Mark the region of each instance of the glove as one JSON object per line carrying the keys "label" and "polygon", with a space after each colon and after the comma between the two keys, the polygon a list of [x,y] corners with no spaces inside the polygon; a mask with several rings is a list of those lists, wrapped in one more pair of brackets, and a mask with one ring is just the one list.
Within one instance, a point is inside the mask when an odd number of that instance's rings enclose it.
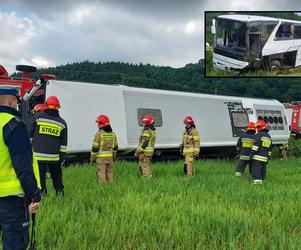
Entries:
{"label": "glove", "polygon": [[145,157],[144,153],[140,153],[138,156],[139,160],[143,161]]}
{"label": "glove", "polygon": [[180,145],[180,147],[179,151],[182,156],[183,154],[183,147],[184,149],[183,145]]}

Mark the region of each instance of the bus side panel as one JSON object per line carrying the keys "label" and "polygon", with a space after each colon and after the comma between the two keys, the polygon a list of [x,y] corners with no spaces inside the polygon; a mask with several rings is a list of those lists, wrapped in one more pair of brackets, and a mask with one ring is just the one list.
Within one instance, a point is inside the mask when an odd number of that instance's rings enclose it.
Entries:
{"label": "bus side panel", "polygon": [[62,81],[50,81],[50,83],[47,87],[46,96],[55,95],[58,97],[61,103],[60,113],[63,119],[67,122],[68,128],[68,143],[67,152],[89,152],[91,149],[93,137],[98,129],[95,122],[97,115],[104,114],[110,118],[112,127],[118,136],[120,148],[126,147],[126,140],[125,117],[123,108],[123,101],[120,88],[113,86],[108,86],[93,84],[82,83]]}
{"label": "bus side panel", "polygon": [[173,147],[178,147],[181,142],[181,137],[184,130],[183,118],[187,115],[192,115],[195,120],[196,125],[199,131],[201,140],[201,146],[205,147],[220,146],[232,146],[236,144],[237,138],[233,138],[231,123],[229,116],[229,110],[227,104],[226,104],[229,100],[219,98],[219,99],[204,97],[195,97],[164,94],[128,91],[125,91],[125,106],[127,117],[127,122],[128,144],[134,148],[137,144],[141,129],[138,123],[138,109],[161,109],[163,126],[157,128],[157,136],[156,147],[161,148]]}

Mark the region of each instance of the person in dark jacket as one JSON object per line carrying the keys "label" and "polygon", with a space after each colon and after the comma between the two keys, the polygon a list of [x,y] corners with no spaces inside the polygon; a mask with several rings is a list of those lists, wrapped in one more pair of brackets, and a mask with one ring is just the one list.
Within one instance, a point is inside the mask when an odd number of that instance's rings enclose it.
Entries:
{"label": "person in dark jacket", "polygon": [[41,197],[39,187],[39,174],[37,162],[34,157],[28,133],[25,125],[21,118],[21,114],[17,111],[18,97],[18,90],[13,86],[6,86],[5,88],[0,86],[0,150],[1,154],[0,161],[0,233],[2,233],[2,242],[4,250],[25,250],[29,242],[29,234],[30,218],[29,213],[36,213],[39,209]]}
{"label": "person in dark jacket", "polygon": [[258,120],[256,124],[257,130],[258,132],[255,137],[254,144],[251,151],[250,156],[253,161],[252,166],[253,164],[253,172],[252,170],[254,180],[254,184],[262,184],[262,181],[265,179],[266,175],[266,167],[268,162],[268,158],[271,156],[272,152],[272,143],[271,136],[269,135],[266,123],[262,120]]}
{"label": "person in dark jacket", "polygon": [[235,172],[235,176],[240,176],[243,174],[245,169],[248,164],[249,166],[249,173],[252,174],[252,162],[250,159],[250,153],[253,146],[256,131],[256,127],[254,122],[249,122],[246,127],[247,130],[246,133],[239,137],[238,141],[237,142],[237,150],[239,153],[239,162],[236,168]]}
{"label": "person in dark jacket", "polygon": [[50,172],[53,183],[53,185],[57,195],[64,195],[64,189],[62,177],[62,165],[64,162],[67,145],[67,125],[64,119],[60,117],[58,109],[60,108],[60,102],[56,96],[49,96],[45,102],[46,106],[44,112],[34,115],[30,128],[30,133],[32,140],[34,152],[39,164],[40,175],[42,190],[42,194],[47,194],[46,177],[47,168]]}

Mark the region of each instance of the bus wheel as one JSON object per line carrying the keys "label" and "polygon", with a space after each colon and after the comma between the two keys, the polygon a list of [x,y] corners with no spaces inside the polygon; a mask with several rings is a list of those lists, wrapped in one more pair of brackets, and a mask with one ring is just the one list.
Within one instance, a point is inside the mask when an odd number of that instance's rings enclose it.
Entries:
{"label": "bus wheel", "polygon": [[280,72],[281,68],[281,63],[277,60],[273,60],[271,63],[270,70],[274,76],[275,75],[276,75]]}

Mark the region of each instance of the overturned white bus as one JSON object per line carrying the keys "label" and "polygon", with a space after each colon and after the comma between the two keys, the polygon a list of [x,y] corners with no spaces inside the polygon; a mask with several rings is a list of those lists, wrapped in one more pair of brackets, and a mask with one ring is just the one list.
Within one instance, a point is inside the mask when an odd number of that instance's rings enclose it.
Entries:
{"label": "overturned white bus", "polygon": [[301,22],[292,20],[281,19],[269,17],[245,15],[222,15],[214,19],[211,30],[214,35],[213,66],[216,69],[231,71],[245,71],[249,69],[260,69],[269,70],[275,73],[282,69],[290,69],[301,65]]}

